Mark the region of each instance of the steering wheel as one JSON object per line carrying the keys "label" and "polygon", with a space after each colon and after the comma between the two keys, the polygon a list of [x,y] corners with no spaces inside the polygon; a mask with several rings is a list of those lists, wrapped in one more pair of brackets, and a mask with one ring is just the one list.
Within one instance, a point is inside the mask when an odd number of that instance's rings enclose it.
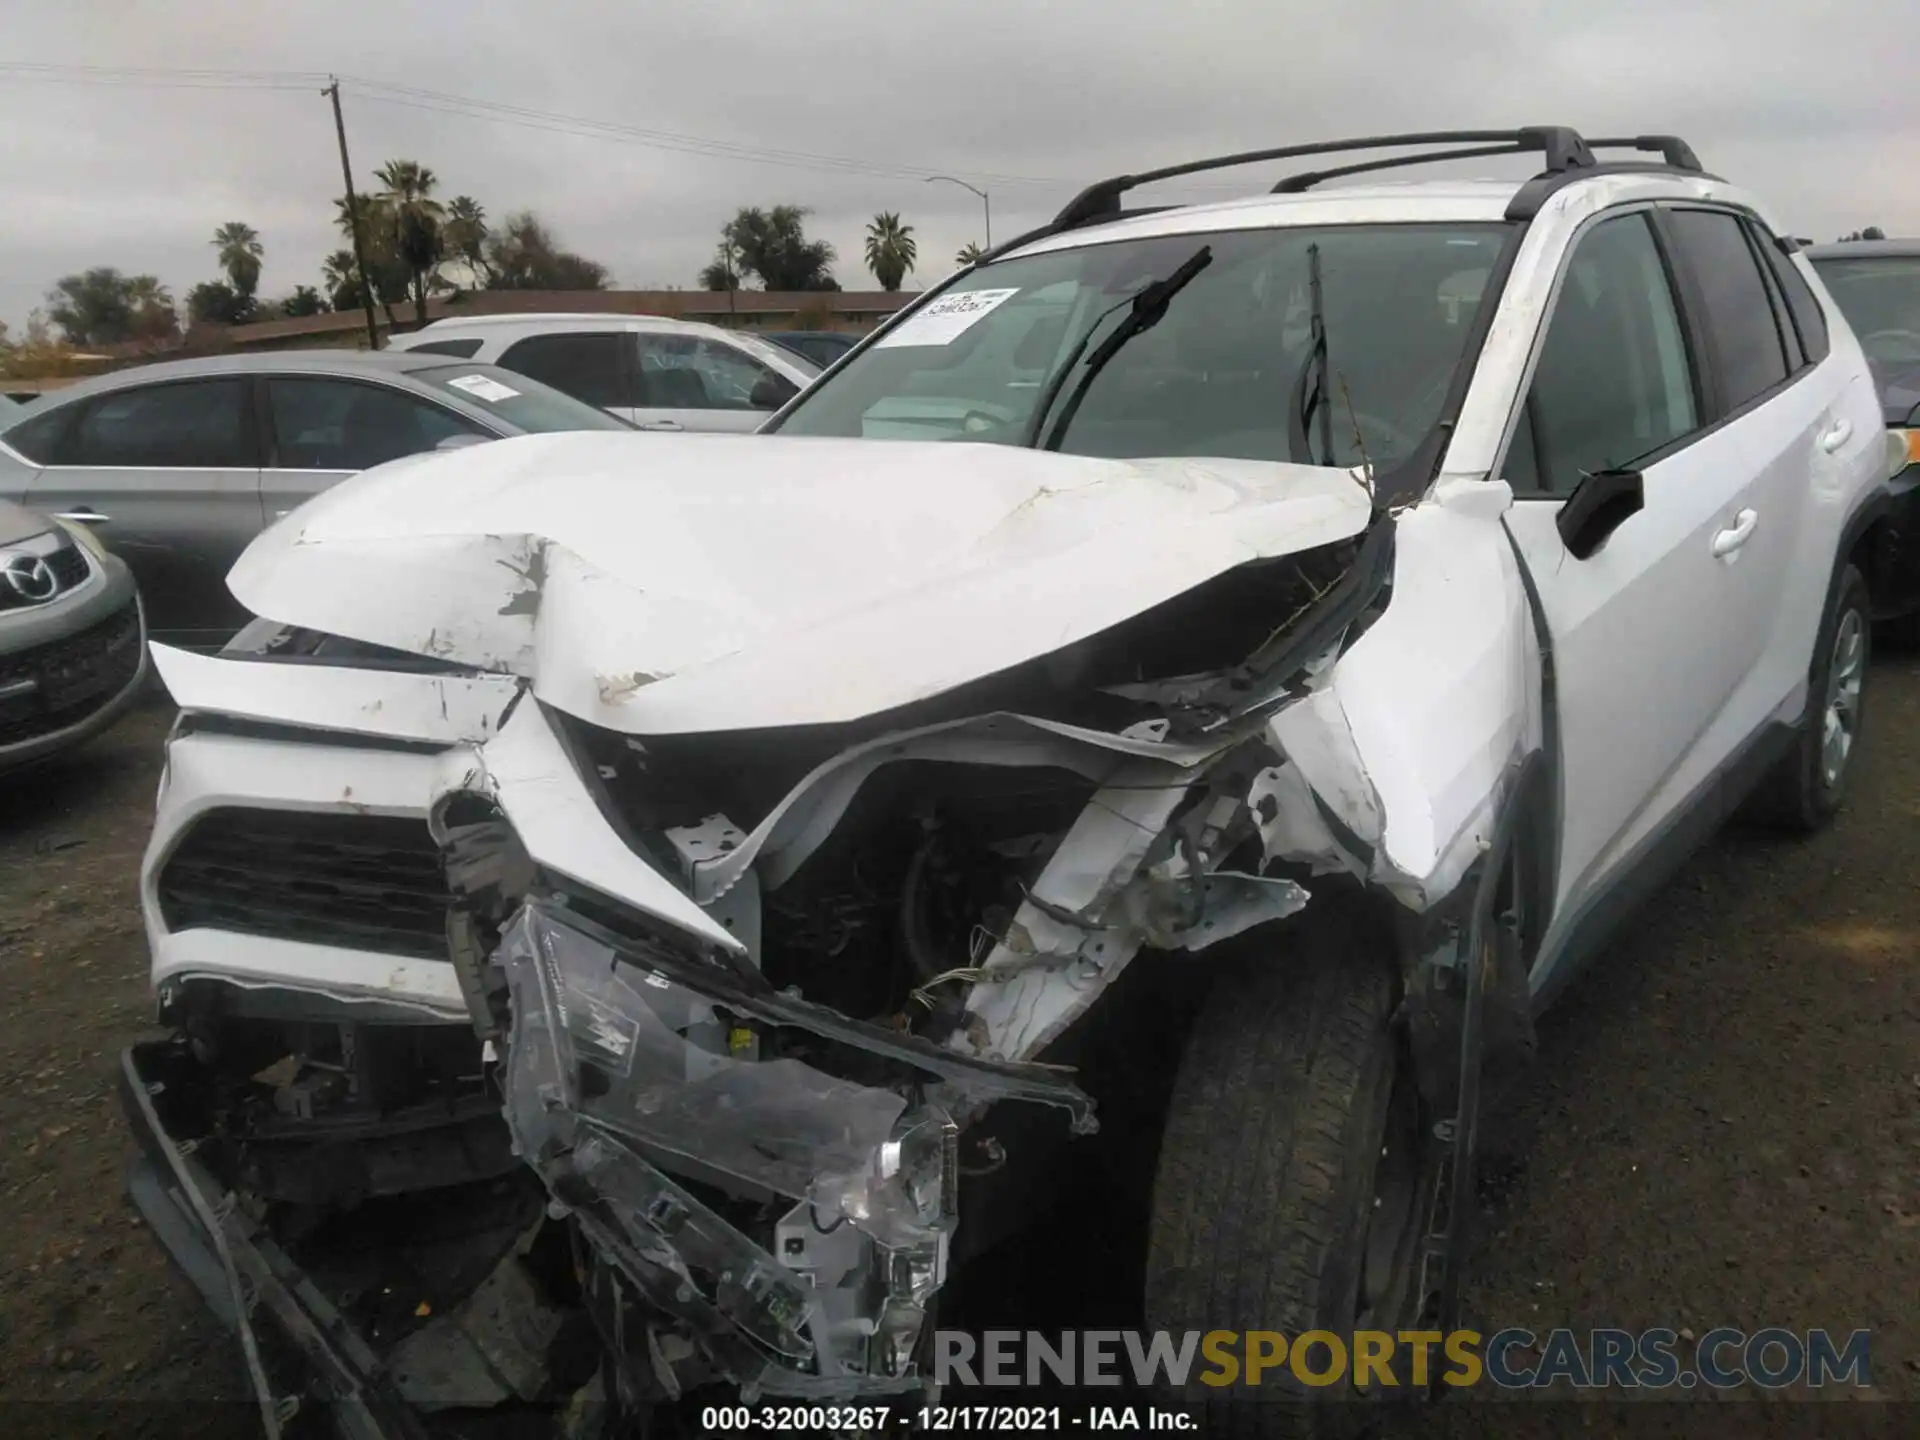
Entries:
{"label": "steering wheel", "polygon": [[1920,361],[1920,333],[1898,328],[1888,328],[1861,337],[1861,347],[1876,358],[1898,361]]}

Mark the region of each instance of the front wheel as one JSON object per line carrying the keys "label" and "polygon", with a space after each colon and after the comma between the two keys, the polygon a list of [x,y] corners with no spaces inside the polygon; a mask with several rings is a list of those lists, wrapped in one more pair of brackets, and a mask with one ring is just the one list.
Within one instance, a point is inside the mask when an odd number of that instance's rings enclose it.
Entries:
{"label": "front wheel", "polygon": [[1849,564],[1839,571],[1816,643],[1809,678],[1809,701],[1806,719],[1793,746],[1760,783],[1744,810],[1751,819],[1793,832],[1811,833],[1823,827],[1839,809],[1858,747],[1864,715],[1865,686],[1871,651],[1871,596],[1860,570]]}
{"label": "front wheel", "polygon": [[[1148,1328],[1173,1332],[1238,1331],[1244,1361],[1248,1331],[1276,1332],[1290,1345],[1316,1329],[1338,1338],[1339,1350],[1320,1340],[1250,1384],[1243,1364],[1237,1383],[1216,1389],[1190,1381],[1187,1396],[1206,1407],[1209,1434],[1246,1437],[1315,1437],[1348,1432],[1359,1418],[1349,1347],[1356,1331],[1399,1332],[1427,1308],[1417,1282],[1425,1199],[1433,1193],[1433,1165],[1410,1065],[1391,1019],[1398,986],[1387,938],[1334,905],[1307,924],[1286,929],[1246,966],[1220,976],[1191,1034],[1174,1088],[1155,1179],[1145,1295]],[[1193,1378],[1208,1372],[1197,1356]]]}

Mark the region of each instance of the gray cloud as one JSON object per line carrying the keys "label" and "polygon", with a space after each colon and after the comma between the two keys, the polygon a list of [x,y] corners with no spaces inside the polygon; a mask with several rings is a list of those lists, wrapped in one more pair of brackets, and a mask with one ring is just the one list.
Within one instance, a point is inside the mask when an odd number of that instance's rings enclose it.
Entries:
{"label": "gray cloud", "polygon": [[[1442,7],[1364,0],[1333,6],[1202,0],[1171,8],[1124,0],[1052,0],[1047,6],[952,0],[886,6],[871,0],[709,0],[695,7],[556,0],[540,3],[258,0],[13,0],[7,7],[8,58],[28,62],[263,71],[316,70],[766,149],[860,159],[875,175],[692,155],[348,97],[348,122],[359,179],[393,155],[429,163],[448,194],[473,193],[495,216],[528,205],[626,285],[691,284],[724,219],[740,204],[803,203],[840,254],[841,283],[859,286],[861,227],[877,209],[899,210],[921,240],[921,282],[938,278],[961,243],[980,238],[979,202],[955,187],[922,183],[924,173],[1031,178],[990,180],[997,238],[1039,221],[1085,179],[1204,154],[1346,133],[1566,121],[1590,131],[1685,133],[1709,166],[1761,194],[1791,229],[1824,238],[1868,223],[1920,233],[1920,107],[1913,99],[1920,29],[1894,0],[1815,8],[1767,0],[1632,1],[1591,9],[1535,0],[1474,0]],[[262,292],[274,296],[316,279],[340,182],[329,111],[317,92],[40,83],[0,77],[0,316],[18,323],[58,276],[97,263],[156,273],[179,294],[213,273],[212,229],[231,218],[255,225],[267,246]],[[1175,199],[1232,193],[1231,183],[1183,186]]]}

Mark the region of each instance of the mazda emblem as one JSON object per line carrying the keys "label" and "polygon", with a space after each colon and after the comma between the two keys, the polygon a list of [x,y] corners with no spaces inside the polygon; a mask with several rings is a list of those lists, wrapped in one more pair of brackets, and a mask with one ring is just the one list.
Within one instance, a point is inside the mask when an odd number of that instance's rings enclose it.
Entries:
{"label": "mazda emblem", "polygon": [[30,603],[40,603],[53,599],[60,589],[59,578],[45,559],[37,555],[16,552],[0,554],[0,576],[20,599]]}

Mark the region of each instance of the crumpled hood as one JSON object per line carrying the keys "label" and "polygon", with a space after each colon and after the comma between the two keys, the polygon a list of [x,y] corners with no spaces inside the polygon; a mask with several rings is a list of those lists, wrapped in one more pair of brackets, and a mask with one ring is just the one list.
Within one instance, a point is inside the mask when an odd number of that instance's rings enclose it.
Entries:
{"label": "crumpled hood", "polygon": [[991,445],[750,437],[715,445],[710,438],[588,433],[524,437],[394,462],[335,486],[262,534],[228,576],[231,590],[255,615],[528,678],[539,698],[587,721],[632,733],[694,732],[847,721],[912,702],[1069,646],[1247,561],[1304,550],[1359,534],[1372,514],[1368,494],[1350,471],[1239,460],[1103,460]]}

